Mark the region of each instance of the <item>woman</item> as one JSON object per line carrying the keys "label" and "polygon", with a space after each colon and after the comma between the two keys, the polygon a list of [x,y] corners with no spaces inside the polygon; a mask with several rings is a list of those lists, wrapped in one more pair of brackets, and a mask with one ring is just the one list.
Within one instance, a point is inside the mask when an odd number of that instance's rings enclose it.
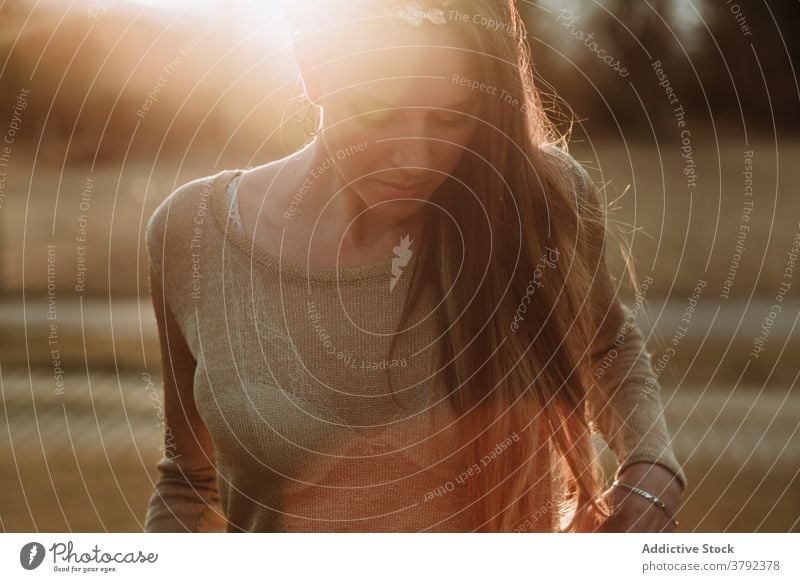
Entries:
{"label": "woman", "polygon": [[[604,218],[595,187],[584,170],[560,147],[533,85],[523,27],[513,1],[459,0],[410,4],[381,0],[318,3],[293,9],[294,48],[306,96],[322,113],[312,139],[296,154],[250,170],[228,170],[181,185],[155,212],[147,226],[153,298],[162,348],[167,439],[144,529],[153,531],[672,531],[686,479],[672,452],[653,371],[639,331],[615,295],[603,256]],[[619,460],[615,484],[607,489],[590,436],[598,428]]]}

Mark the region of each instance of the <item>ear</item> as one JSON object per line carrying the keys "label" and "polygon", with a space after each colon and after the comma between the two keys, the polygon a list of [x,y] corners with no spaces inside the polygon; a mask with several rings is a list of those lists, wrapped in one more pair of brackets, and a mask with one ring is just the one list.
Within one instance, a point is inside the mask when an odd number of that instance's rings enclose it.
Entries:
{"label": "ear", "polygon": [[321,105],[321,70],[318,66],[318,61],[315,57],[315,52],[308,40],[301,40],[299,39],[294,41],[293,48],[296,60],[298,65],[305,91],[310,100],[316,105]]}

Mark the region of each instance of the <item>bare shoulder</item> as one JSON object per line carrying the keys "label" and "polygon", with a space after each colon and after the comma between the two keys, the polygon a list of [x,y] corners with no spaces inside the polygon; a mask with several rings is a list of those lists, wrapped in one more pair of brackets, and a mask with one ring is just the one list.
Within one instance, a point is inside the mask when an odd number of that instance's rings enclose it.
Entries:
{"label": "bare shoulder", "polygon": [[252,231],[252,227],[255,220],[273,222],[288,207],[294,192],[300,187],[306,177],[303,168],[304,157],[294,154],[245,170],[241,175],[237,189],[237,198],[243,225],[248,232]]}
{"label": "bare shoulder", "polygon": [[246,170],[242,173],[239,184],[239,191],[242,192],[273,190],[275,186],[286,180],[288,171],[291,166],[291,156],[287,156]]}

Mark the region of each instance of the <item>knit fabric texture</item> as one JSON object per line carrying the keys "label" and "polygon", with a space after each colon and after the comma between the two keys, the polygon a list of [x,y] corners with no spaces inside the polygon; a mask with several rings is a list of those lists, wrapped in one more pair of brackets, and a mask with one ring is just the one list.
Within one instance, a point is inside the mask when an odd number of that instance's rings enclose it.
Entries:
{"label": "knit fabric texture", "polygon": [[[372,264],[334,268],[317,268],[291,262],[255,247],[239,221],[236,188],[243,169],[229,169],[188,182],[171,193],[154,212],[145,229],[151,264],[162,280],[164,302],[174,315],[196,363],[192,390],[197,409],[213,442],[214,459],[188,462],[174,449],[157,463],[158,477],[148,503],[144,531],[313,532],[468,532],[477,529],[457,477],[468,468],[459,463],[458,451],[467,444],[457,440],[455,421],[441,377],[428,375],[437,332],[430,315],[439,300],[427,289],[414,307],[407,333],[399,334],[392,360],[388,359],[389,343],[397,328],[416,254],[402,268],[390,258]],[[660,398],[660,389],[640,329],[629,319],[602,378],[589,392],[586,411],[618,460],[617,476],[626,466],[643,460],[665,466],[686,488],[686,477],[673,452]],[[543,507],[563,493],[552,489],[552,454],[543,454],[531,468],[544,476],[532,492]],[[583,190],[588,177],[579,164],[563,153]],[[530,531],[557,531],[552,511]],[[388,374],[395,392],[389,393]]]}

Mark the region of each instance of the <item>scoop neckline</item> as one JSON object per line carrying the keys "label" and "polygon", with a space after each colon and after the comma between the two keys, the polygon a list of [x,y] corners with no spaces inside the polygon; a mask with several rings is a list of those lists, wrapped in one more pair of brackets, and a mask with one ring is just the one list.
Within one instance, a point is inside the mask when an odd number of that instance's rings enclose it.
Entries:
{"label": "scoop neckline", "polygon": [[[239,168],[230,170],[224,170],[211,190],[211,204],[214,220],[224,240],[228,241],[247,258],[267,270],[275,270],[282,276],[287,275],[309,280],[328,282],[353,281],[383,276],[389,278],[394,257],[371,263],[336,268],[326,267],[314,267],[282,258],[254,245],[250,237],[229,223],[230,211],[226,207],[224,194],[233,179],[242,175],[246,169]],[[413,253],[406,267],[414,265],[418,253]]]}

